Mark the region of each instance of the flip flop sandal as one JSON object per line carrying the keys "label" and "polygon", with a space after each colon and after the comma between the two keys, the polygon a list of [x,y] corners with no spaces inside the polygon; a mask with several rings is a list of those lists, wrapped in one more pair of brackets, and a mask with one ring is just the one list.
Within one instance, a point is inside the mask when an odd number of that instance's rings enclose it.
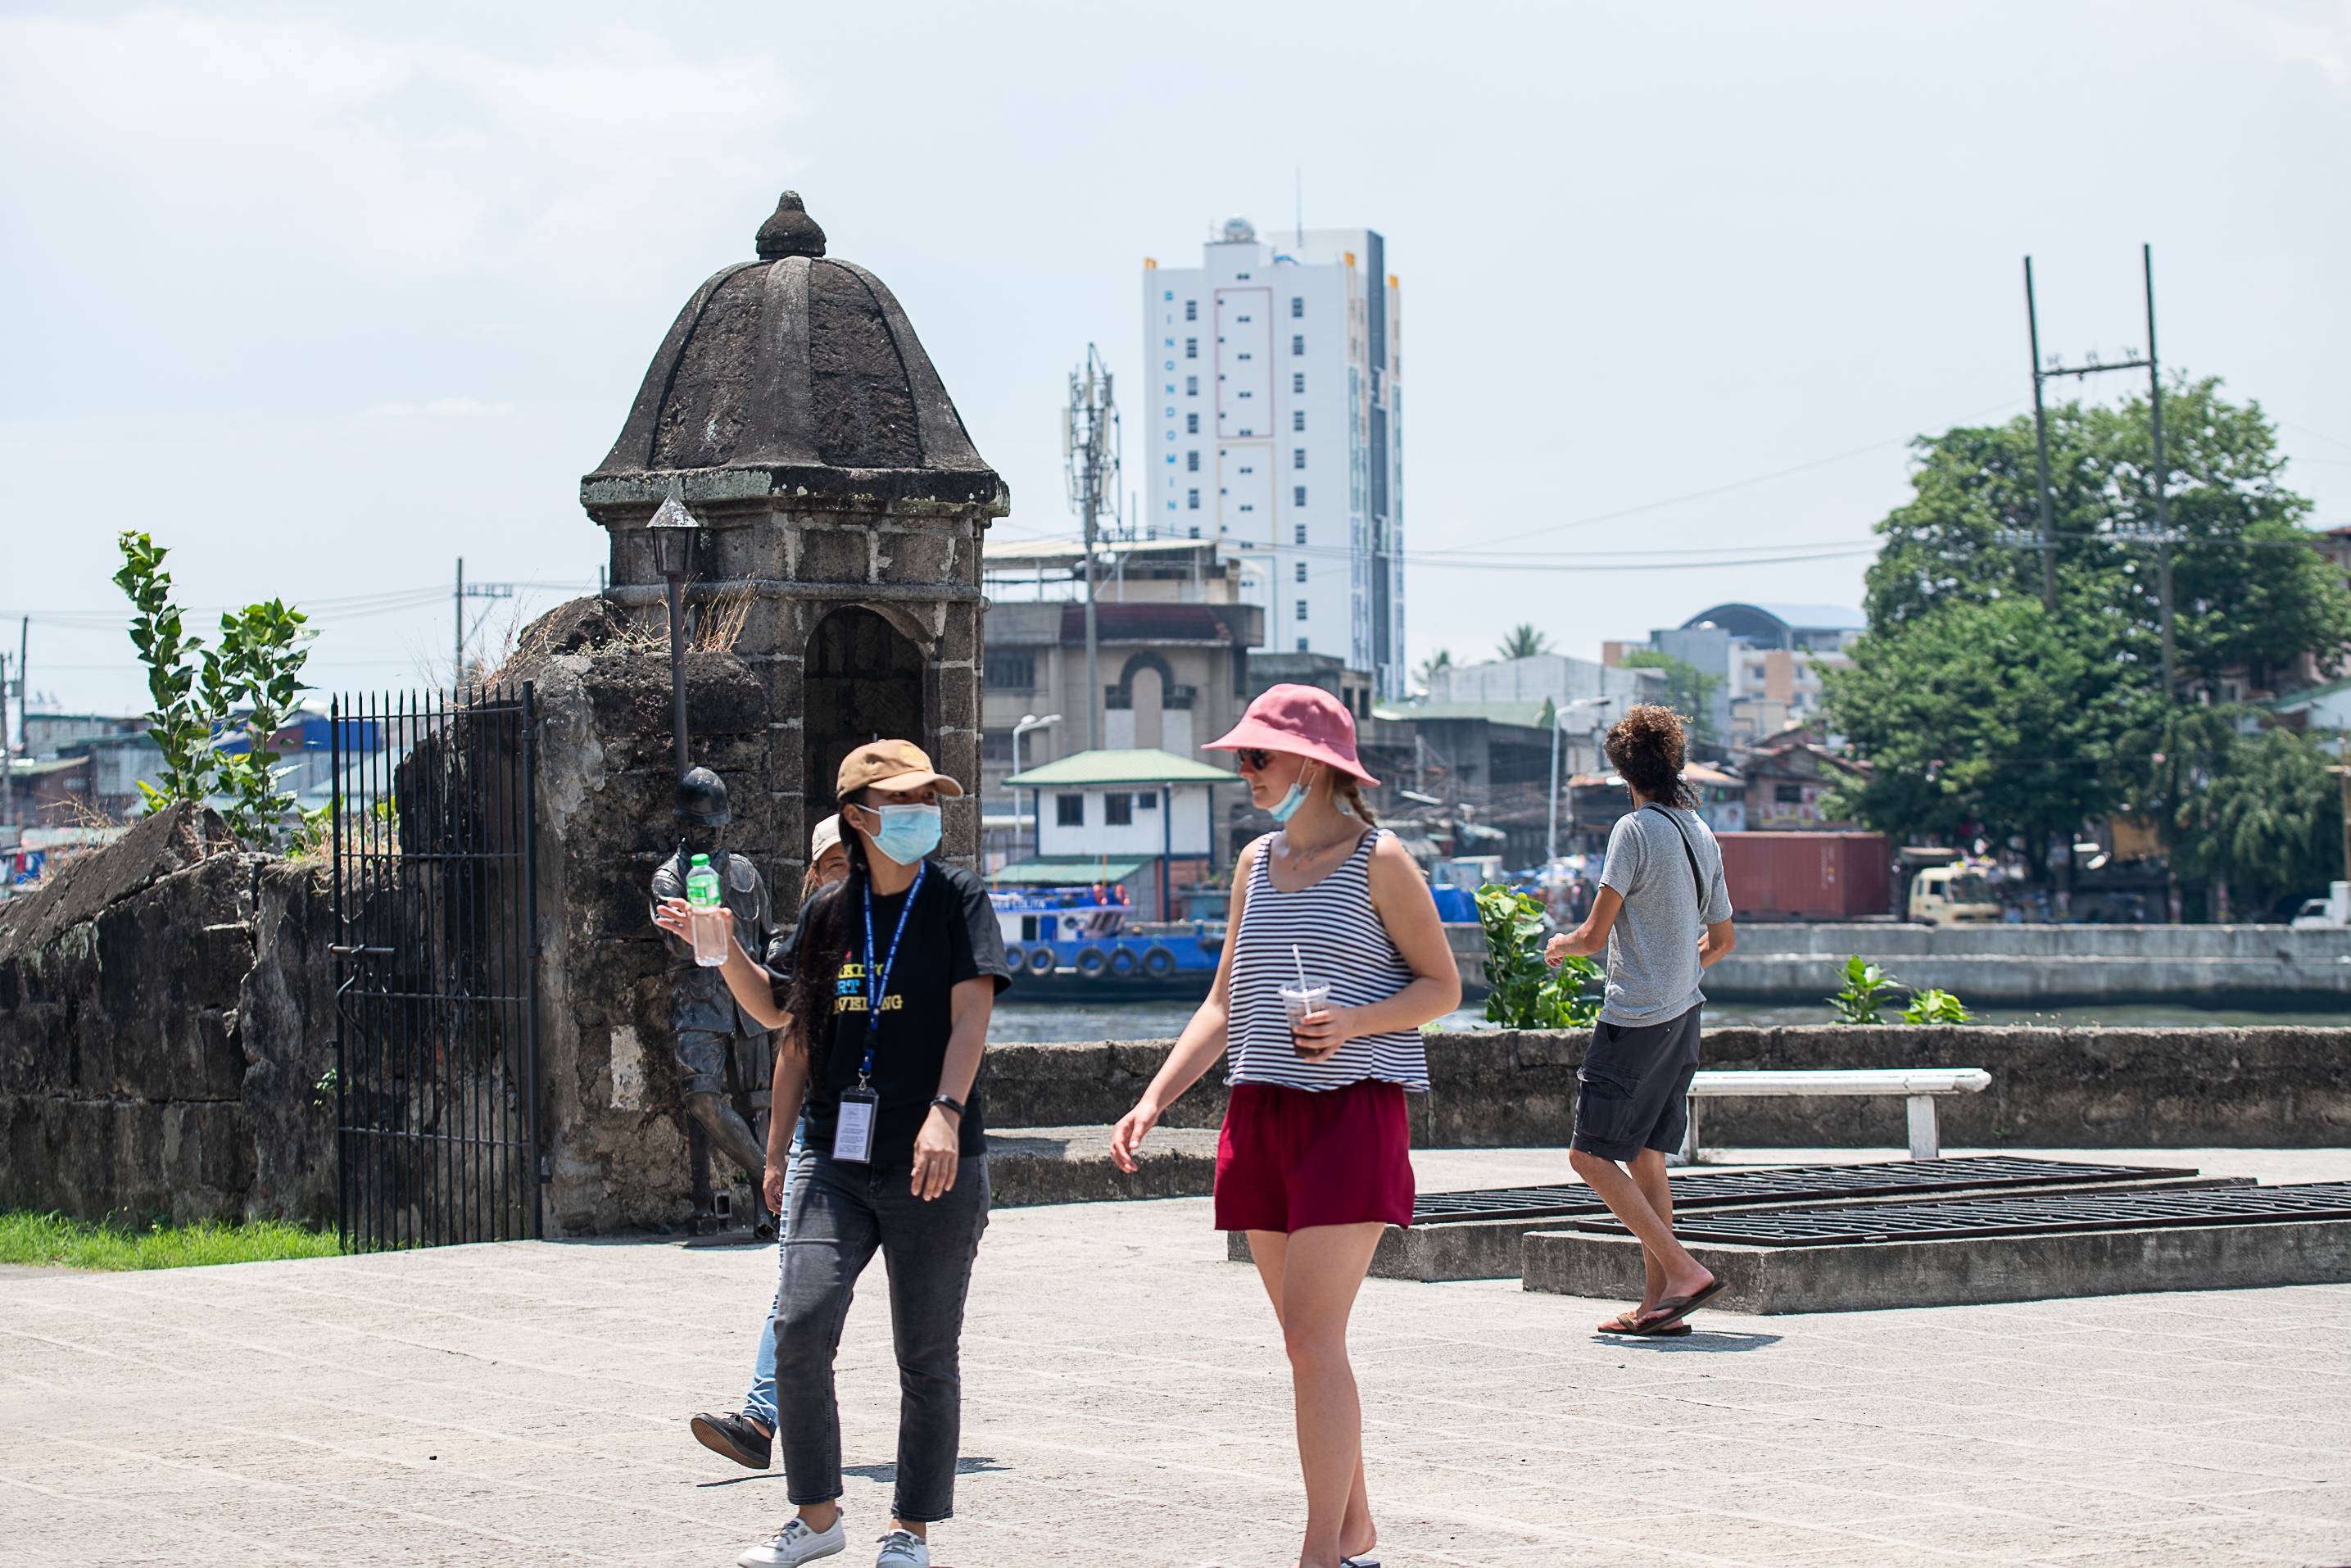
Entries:
{"label": "flip flop sandal", "polygon": [[1595,1332],[1605,1333],[1641,1335],[1647,1337],[1674,1337],[1693,1333],[1688,1323],[1677,1322],[1646,1333],[1635,1325],[1635,1313],[1628,1312],[1620,1314],[1608,1325],[1604,1325]]}
{"label": "flip flop sandal", "polygon": [[1687,1296],[1667,1298],[1660,1301],[1652,1312],[1636,1320],[1636,1325],[1631,1332],[1637,1335],[1655,1336],[1662,1334],[1677,1324],[1689,1312],[1727,1288],[1727,1281],[1718,1276],[1707,1286]]}
{"label": "flip flop sandal", "polygon": [[1342,1568],[1381,1568],[1380,1560],[1371,1557],[1343,1557],[1340,1560]]}

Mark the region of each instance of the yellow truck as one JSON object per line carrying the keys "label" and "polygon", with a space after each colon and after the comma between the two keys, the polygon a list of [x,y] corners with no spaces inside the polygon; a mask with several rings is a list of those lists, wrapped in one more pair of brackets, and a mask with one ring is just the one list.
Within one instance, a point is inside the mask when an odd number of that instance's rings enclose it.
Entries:
{"label": "yellow truck", "polygon": [[1917,873],[1910,882],[1907,914],[1911,921],[1936,925],[1998,924],[2002,920],[2002,907],[1995,901],[1980,869],[1961,862],[1928,866]]}

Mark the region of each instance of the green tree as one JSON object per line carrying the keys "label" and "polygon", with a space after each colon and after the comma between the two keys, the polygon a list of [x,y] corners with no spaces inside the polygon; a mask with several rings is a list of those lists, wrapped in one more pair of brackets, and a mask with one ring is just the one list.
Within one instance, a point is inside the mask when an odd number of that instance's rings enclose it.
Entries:
{"label": "green tree", "polygon": [[1436,674],[1451,668],[1454,663],[1448,650],[1439,649],[1423,661],[1415,670],[1414,676],[1416,685],[1425,692],[1428,689]]}
{"label": "green tree", "polygon": [[2345,872],[2340,787],[2329,769],[2337,758],[2325,741],[2283,728],[2247,731],[2259,711],[2241,706],[2177,708],[2160,726],[2135,732],[2125,740],[2135,809],[2155,818],[2166,829],[2178,876],[2230,889],[2236,901],[2252,907],[2318,894]]}
{"label": "green tree", "polygon": [[1550,640],[1531,623],[1521,623],[1510,629],[1498,647],[1499,656],[1504,660],[1535,657],[1552,651]]}
{"label": "green tree", "polygon": [[[2351,636],[2351,596],[2298,525],[2311,503],[2283,487],[2273,428],[2257,405],[2228,402],[2214,382],[2180,380],[2166,392],[2165,420],[2169,524],[2188,538],[2173,549],[2179,697],[2162,693],[2157,555],[2126,530],[2154,524],[2150,423],[2142,399],[2112,409],[2067,403],[2049,412],[2056,608],[2043,608],[2041,552],[2001,546],[1999,532],[2038,528],[2032,421],[1958,429],[1917,442],[1912,498],[1877,526],[1886,542],[1867,578],[1870,629],[1852,649],[1855,667],[1826,674],[1833,718],[1873,768],[1832,801],[1894,836],[2020,838],[2037,870],[2050,839],[2108,810],[2143,803],[2171,833],[2182,865],[2205,852],[2188,838],[2216,807],[2200,798],[2233,768],[2254,761],[2210,704],[2224,669],[2249,668],[2256,684],[2271,683],[2304,651],[2339,650]],[[2273,871],[2278,827],[2237,834]]]}
{"label": "green tree", "polygon": [[1620,662],[1625,667],[1658,669],[1665,673],[1664,692],[1666,705],[1685,717],[1694,737],[1702,739],[1719,739],[1713,716],[1715,695],[1728,683],[1726,674],[1705,673],[1685,660],[1651,649],[1634,649],[1625,653]]}

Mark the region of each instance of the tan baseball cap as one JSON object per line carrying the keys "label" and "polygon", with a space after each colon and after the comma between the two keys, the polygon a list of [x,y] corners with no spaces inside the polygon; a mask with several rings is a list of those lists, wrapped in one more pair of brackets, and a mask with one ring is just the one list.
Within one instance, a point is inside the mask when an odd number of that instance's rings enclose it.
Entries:
{"label": "tan baseball cap", "polygon": [[841,845],[842,831],[840,817],[836,814],[826,817],[816,825],[813,831],[810,850],[811,862],[821,858],[826,852]]}
{"label": "tan baseball cap", "polygon": [[859,747],[843,759],[838,773],[836,799],[845,798],[855,790],[871,788],[904,792],[933,785],[943,797],[960,798],[965,792],[956,779],[934,770],[928,755],[908,740],[881,740]]}

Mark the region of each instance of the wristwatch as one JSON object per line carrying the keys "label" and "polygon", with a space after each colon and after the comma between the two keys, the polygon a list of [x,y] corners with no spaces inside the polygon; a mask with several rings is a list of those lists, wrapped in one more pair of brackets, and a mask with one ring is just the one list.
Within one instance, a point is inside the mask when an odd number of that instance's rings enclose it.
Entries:
{"label": "wristwatch", "polygon": [[966,1108],[963,1103],[945,1094],[941,1094],[934,1098],[930,1104],[935,1107],[946,1108],[956,1113],[959,1119],[965,1113]]}

